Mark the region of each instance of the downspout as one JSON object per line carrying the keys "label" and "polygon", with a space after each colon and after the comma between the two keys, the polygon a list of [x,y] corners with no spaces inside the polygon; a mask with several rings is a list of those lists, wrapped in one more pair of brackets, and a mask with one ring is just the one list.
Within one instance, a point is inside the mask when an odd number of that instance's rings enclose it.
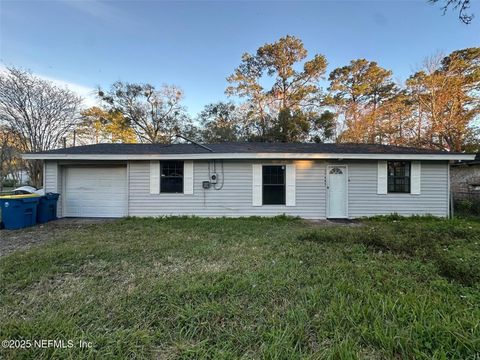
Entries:
{"label": "downspout", "polygon": [[454,212],[453,201],[451,193],[450,176],[450,167],[451,165],[449,160],[447,163],[447,218],[451,218],[450,219],[454,217]]}
{"label": "downspout", "polygon": [[46,187],[46,160],[43,160],[43,164],[42,181],[42,187],[45,191],[46,190],[45,185]]}
{"label": "downspout", "polygon": [[128,217],[130,213],[129,208],[130,210],[130,163],[132,162],[128,161],[127,162],[127,207],[126,216]]}

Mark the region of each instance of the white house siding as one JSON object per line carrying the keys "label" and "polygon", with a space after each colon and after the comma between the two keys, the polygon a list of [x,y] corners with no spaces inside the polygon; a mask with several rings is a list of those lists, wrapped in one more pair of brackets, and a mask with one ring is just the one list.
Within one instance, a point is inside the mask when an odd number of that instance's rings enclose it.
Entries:
{"label": "white house siding", "polygon": [[[206,162],[194,162],[194,195],[172,194],[149,194],[149,162],[132,161],[130,165],[130,181],[129,215],[136,216],[187,215],[210,216],[270,216],[284,214],[312,219],[326,218],[326,205],[325,172],[327,161],[296,161],[296,207],[278,206],[252,206],[252,161],[224,161],[225,182],[222,190],[202,190],[201,182],[208,179],[208,168]],[[350,218],[397,213],[403,215],[423,215],[448,216],[448,169],[447,162],[425,161],[421,164],[421,195],[401,194],[377,195],[377,161],[350,161],[341,163],[348,166],[349,181],[348,212]]]}
{"label": "white house siding", "polygon": [[[276,205],[252,206],[252,161],[242,160],[229,160],[224,162],[225,182],[222,190],[211,189],[204,191],[201,182],[208,180],[208,166],[206,161],[194,161],[194,195],[176,194],[150,194],[150,161],[130,161],[128,169],[129,192],[128,197],[128,214],[132,216],[153,216],[184,215],[237,217],[242,216],[271,216],[283,214],[311,219],[322,219],[326,217],[326,165],[336,163],[323,161],[294,161],[296,168],[296,206],[280,206]],[[428,214],[444,217],[448,215],[448,165],[446,161],[421,161],[421,191],[420,195],[404,194],[377,194],[377,161],[371,160],[338,162],[348,166],[348,214],[350,218],[397,213],[401,215]],[[47,192],[62,192],[62,167],[55,161],[45,161],[45,188]],[[268,161],[255,161],[261,164],[281,164],[292,163],[287,161]],[[59,216],[61,216],[61,201],[59,201]],[[219,163],[217,162],[217,172],[221,173]],[[97,166],[102,162],[95,162]]]}
{"label": "white house siding", "polygon": [[421,161],[420,195],[404,194],[389,194],[381,195],[377,194],[377,161],[353,161],[347,163],[349,167],[349,216],[350,218],[396,213],[407,216],[416,214],[421,215],[431,215],[443,217],[448,217],[448,163],[445,161]]}
{"label": "white house siding", "polygon": [[[129,215],[134,216],[194,215],[203,216],[224,216],[228,217],[251,216],[272,216],[283,214],[312,219],[325,218],[325,162],[317,161],[295,161],[296,167],[296,206],[280,206],[276,205],[258,206],[252,206],[252,161],[224,161],[224,168],[225,179],[223,188],[219,190],[210,189],[203,191],[201,182],[208,180],[208,163],[204,161],[194,161],[194,195],[174,194],[150,194],[149,167],[151,163],[143,161],[131,161],[129,167],[129,182],[130,186],[129,201]],[[265,164],[279,163],[284,164],[292,162],[282,162],[266,161]],[[217,161],[217,173],[221,172]]]}

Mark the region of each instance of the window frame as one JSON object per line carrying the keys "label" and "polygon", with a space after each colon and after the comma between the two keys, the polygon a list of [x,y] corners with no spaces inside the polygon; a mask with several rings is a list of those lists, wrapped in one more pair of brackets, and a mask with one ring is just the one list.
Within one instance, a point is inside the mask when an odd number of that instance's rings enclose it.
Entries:
{"label": "window frame", "polygon": [[[387,160],[387,194],[411,194],[411,181],[412,177],[411,170],[411,161],[405,160]],[[404,175],[400,176],[395,175],[395,165],[394,168],[394,175],[390,175],[390,163],[402,163],[406,165],[404,172],[405,174],[405,170],[408,169],[408,176]],[[395,190],[396,185],[395,182],[396,179],[403,179],[404,181],[408,179],[408,189],[400,190]],[[390,190],[390,179],[393,178],[393,190]]]}
{"label": "window frame", "polygon": [[[160,161],[160,185],[159,183],[160,188],[159,190],[160,194],[184,194],[185,188],[185,161],[181,160],[162,160],[164,161]],[[168,179],[182,178],[181,187],[181,191],[166,191],[162,189],[163,178],[164,179]],[[165,164],[170,164],[172,163],[181,163],[182,165],[182,175],[180,176],[171,176],[173,175],[165,176],[163,175],[163,171]]]}
{"label": "window frame", "polygon": [[[286,178],[286,164],[262,164],[262,206],[286,206],[286,193],[287,189]],[[282,168],[283,172],[283,184],[265,184],[265,182],[264,169],[269,167],[278,167]],[[283,187],[283,202],[281,203],[266,203],[265,200],[265,186],[270,187]]]}

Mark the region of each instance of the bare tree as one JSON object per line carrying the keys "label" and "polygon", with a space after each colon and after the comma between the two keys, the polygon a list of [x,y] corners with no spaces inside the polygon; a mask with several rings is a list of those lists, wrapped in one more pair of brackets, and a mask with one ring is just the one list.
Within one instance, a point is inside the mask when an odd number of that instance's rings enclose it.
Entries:
{"label": "bare tree", "polygon": [[[0,74],[0,124],[4,125],[11,133],[15,134],[15,143],[19,143],[19,150],[25,152],[35,152],[44,151],[56,148],[61,144],[61,140],[76,126],[79,118],[78,114],[82,99],[66,88],[61,88],[48,81],[35,76],[29,72],[18,68],[10,67]],[[26,165],[32,184],[38,187],[42,185],[42,163],[38,161],[31,161]]]}
{"label": "bare tree", "polygon": [[4,126],[0,126],[0,192],[2,192],[4,188],[3,187],[6,180],[11,180],[15,184],[19,184],[21,180],[23,172],[25,169],[25,161],[21,157],[18,144],[14,141],[18,138]]}
{"label": "bare tree", "polygon": [[14,159],[14,153],[12,145],[11,147],[12,134],[4,129],[0,129],[0,192],[2,192],[4,183],[8,176],[13,173]]}
{"label": "bare tree", "polygon": [[153,86],[149,84],[142,84],[115,82],[107,93],[99,89],[98,95],[108,106],[108,110],[120,112],[134,131],[140,141],[150,143],[169,143],[175,138],[175,134],[183,131],[184,127],[189,123],[189,119],[181,102],[183,98],[183,94],[181,90],[175,86],[164,85],[158,90]]}
{"label": "bare tree", "polygon": [[466,24],[470,24],[475,16],[471,13],[469,11],[471,4],[471,0],[429,0],[430,3],[435,4],[440,2],[443,3],[442,8],[443,14],[447,14],[446,13],[450,7],[451,8],[458,11],[458,16],[459,20]]}

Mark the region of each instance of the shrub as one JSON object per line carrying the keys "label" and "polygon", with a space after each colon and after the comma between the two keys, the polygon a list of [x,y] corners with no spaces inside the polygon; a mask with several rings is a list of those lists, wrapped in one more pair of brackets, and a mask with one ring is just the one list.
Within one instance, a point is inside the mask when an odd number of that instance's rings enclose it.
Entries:
{"label": "shrub", "polygon": [[15,187],[16,185],[16,181],[12,179],[7,179],[9,180],[4,180],[3,183],[3,187]]}
{"label": "shrub", "polygon": [[471,213],[474,207],[474,204],[472,200],[468,199],[461,199],[463,200],[459,200],[456,205],[456,210],[462,213]]}
{"label": "shrub", "polygon": [[480,194],[469,194],[468,197],[457,199],[454,200],[454,211],[456,215],[470,216],[474,215],[476,216],[480,215]]}

